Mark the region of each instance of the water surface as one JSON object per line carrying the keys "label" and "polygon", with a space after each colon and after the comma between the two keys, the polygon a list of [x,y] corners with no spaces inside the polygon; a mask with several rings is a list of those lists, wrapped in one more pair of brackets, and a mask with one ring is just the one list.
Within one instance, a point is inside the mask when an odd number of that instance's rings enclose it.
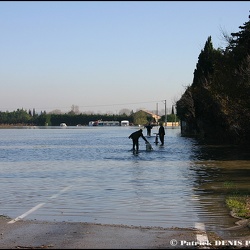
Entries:
{"label": "water surface", "polygon": [[[207,230],[220,231],[226,228],[233,226],[236,220],[229,215],[229,211],[225,204],[225,198],[229,186],[235,188],[249,190],[249,172],[250,168],[248,151],[229,146],[211,145],[202,145],[194,139],[182,137],[179,129],[166,128],[165,146],[161,147],[154,144],[154,136],[148,138],[153,147],[153,151],[147,153],[144,141],[140,140],[140,151],[137,156],[131,151],[132,141],[127,137],[139,128],[133,127],[82,127],[52,128],[21,129],[0,129],[0,188],[5,191],[0,193],[1,203],[0,213],[15,218],[41,203],[45,203],[41,208],[30,214],[25,218],[30,219],[53,221],[88,222],[142,226],[183,227],[193,228],[196,222],[204,222]],[[152,135],[159,129],[153,128]]]}

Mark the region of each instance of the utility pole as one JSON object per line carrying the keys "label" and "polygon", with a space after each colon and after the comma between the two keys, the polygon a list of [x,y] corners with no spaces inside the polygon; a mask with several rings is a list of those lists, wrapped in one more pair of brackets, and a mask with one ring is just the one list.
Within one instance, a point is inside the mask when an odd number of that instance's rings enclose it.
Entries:
{"label": "utility pole", "polygon": [[166,100],[164,100],[165,106],[165,126],[167,126],[167,117],[166,104]]}
{"label": "utility pole", "polygon": [[[156,112],[157,118],[158,116],[158,102],[156,105]],[[157,126],[158,125],[158,117],[156,122],[157,122]]]}
{"label": "utility pole", "polygon": [[[175,117],[175,127],[176,125],[176,110],[175,111],[174,113]],[[176,105],[175,107],[174,105],[175,109],[176,109]]]}

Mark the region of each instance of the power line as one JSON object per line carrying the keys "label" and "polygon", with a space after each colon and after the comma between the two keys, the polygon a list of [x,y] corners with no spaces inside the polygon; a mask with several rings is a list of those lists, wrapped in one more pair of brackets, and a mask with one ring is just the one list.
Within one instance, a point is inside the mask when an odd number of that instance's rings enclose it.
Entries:
{"label": "power line", "polygon": [[[73,105],[79,108],[95,108],[100,107],[117,106],[136,105],[140,104],[155,103],[162,102],[162,100],[156,100],[154,101],[149,101],[139,102],[121,103],[105,104],[87,105],[79,105],[73,104],[69,107],[70,106],[64,107],[41,107],[35,107],[29,108],[27,109],[43,110],[47,110],[60,109],[58,110],[65,109],[69,109]],[[21,107],[16,108],[19,109],[25,109],[27,108]],[[3,110],[10,110],[7,108],[0,108]]]}
{"label": "power line", "polygon": [[[98,107],[113,106],[130,105],[143,104],[148,103],[152,103],[161,102],[158,100],[156,101],[149,101],[139,102],[125,103],[121,103],[105,104],[89,105],[80,105],[82,106],[75,104],[71,104],[74,105],[80,108]],[[61,109],[70,108],[68,107],[60,107],[56,106],[58,107],[35,107],[35,109],[41,109],[39,110],[46,109]],[[20,107],[19,108],[20,110]]]}
{"label": "power line", "polygon": [[108,104],[92,105],[88,105],[80,106],[76,105],[79,107],[98,107],[102,106],[100,107],[105,106],[113,106],[128,105],[140,104],[147,103],[151,103],[160,102],[158,101],[152,101],[148,102],[142,102],[126,103],[121,103],[117,104],[119,103],[113,104]]}

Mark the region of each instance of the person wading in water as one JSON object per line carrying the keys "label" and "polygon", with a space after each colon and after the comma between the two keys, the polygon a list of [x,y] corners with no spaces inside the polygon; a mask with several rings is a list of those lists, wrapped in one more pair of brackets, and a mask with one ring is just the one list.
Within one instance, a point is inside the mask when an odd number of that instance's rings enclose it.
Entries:
{"label": "person wading in water", "polygon": [[149,136],[151,136],[151,131],[153,127],[150,123],[147,123],[149,124],[144,127],[147,129],[147,136],[151,137]]}
{"label": "person wading in water", "polygon": [[143,134],[142,129],[141,129],[137,131],[132,133],[132,134],[127,138],[132,139],[133,143],[133,151],[134,151],[138,152],[139,148],[139,138],[142,137],[146,143],[149,143],[146,138],[145,138]]}
{"label": "person wading in water", "polygon": [[159,146],[163,146],[164,144],[165,128],[164,130],[163,123],[160,123],[160,126],[158,132],[159,138],[161,142],[161,145]]}

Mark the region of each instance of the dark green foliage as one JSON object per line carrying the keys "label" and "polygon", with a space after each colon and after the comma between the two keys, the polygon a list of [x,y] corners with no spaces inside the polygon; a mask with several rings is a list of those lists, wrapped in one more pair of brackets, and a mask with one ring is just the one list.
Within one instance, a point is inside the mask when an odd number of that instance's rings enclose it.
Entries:
{"label": "dark green foliage", "polygon": [[88,125],[90,121],[102,120],[105,121],[115,121],[128,120],[131,124],[133,121],[133,115],[128,116],[124,114],[120,115],[113,115],[93,114],[89,115],[85,114],[81,114],[75,115],[70,112],[66,114],[47,114],[46,111],[42,112],[39,116],[33,112],[33,116],[29,110],[28,112],[22,109],[21,110],[17,109],[17,111],[9,112],[0,112],[0,124],[11,125],[16,125],[20,124],[25,125],[48,126],[58,126],[62,123],[66,123],[69,126],[75,126],[79,124],[84,125]]}
{"label": "dark green foliage", "polygon": [[192,84],[186,90],[180,99],[176,104],[178,117],[185,122],[186,130],[185,128],[186,135],[191,134],[198,135],[203,138],[212,139],[222,142],[239,143],[246,143],[250,142],[250,128],[249,124],[250,118],[250,30],[250,23],[246,22],[244,25],[239,27],[241,31],[230,34],[233,36],[229,39],[229,43],[225,50],[214,49],[212,43],[211,37],[208,38],[203,49],[199,55]]}
{"label": "dark green foliage", "polygon": [[[142,111],[139,111],[133,114],[133,124],[138,125],[143,125],[148,123],[149,121],[148,117],[149,117],[146,113]],[[151,117],[150,118],[151,120]]]}
{"label": "dark green foliage", "polygon": [[210,81],[214,71],[215,63],[215,52],[212,44],[211,37],[211,35],[206,42],[205,45],[204,50],[202,50],[198,58],[198,62],[196,66],[196,68],[194,72],[193,84],[194,86],[197,85],[203,84]]}
{"label": "dark green foliage", "polygon": [[227,50],[231,52],[233,58],[235,59],[236,63],[238,63],[244,61],[246,56],[250,54],[250,21],[243,23],[243,26],[239,26],[240,31],[233,33],[231,33],[232,39],[230,39],[230,42],[227,48]]}
{"label": "dark green foliage", "polygon": [[0,112],[0,123],[5,124],[21,124],[23,123],[27,124],[31,124],[32,122],[32,115],[28,112],[26,110],[20,109],[15,110],[17,111],[9,112]]}

